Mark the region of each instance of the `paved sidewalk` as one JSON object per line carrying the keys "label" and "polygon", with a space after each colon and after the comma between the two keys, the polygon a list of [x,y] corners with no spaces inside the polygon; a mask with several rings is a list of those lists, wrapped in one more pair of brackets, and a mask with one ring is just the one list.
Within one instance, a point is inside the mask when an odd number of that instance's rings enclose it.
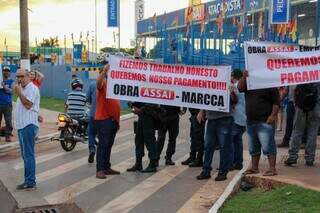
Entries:
{"label": "paved sidewalk", "polygon": [[[309,167],[305,165],[304,154],[304,149],[300,149],[299,155],[298,164],[294,165],[290,167],[289,166],[285,166],[284,162],[288,156],[288,148],[278,148],[277,167],[278,175],[273,177],[263,177],[262,174],[267,168],[268,162],[264,156],[260,163],[260,170],[261,174],[255,175],[251,175],[249,176],[257,177],[280,182],[297,185],[306,188],[318,191],[320,192],[320,137],[318,137],[317,145],[317,151],[315,163],[314,167]],[[277,133],[277,142],[280,143],[281,141],[283,132],[279,132],[281,133]]]}

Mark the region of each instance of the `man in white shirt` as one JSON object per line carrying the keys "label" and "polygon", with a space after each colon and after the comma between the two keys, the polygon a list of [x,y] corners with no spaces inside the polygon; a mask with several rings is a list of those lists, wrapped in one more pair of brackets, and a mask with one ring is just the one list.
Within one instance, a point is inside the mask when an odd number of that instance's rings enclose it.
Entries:
{"label": "man in white shirt", "polygon": [[13,89],[15,93],[18,97],[16,104],[15,113],[15,126],[18,132],[18,136],[20,145],[21,153],[25,168],[24,173],[24,182],[17,186],[17,190],[34,190],[36,187],[35,173],[36,167],[34,147],[35,147],[35,138],[38,131],[39,126],[39,122],[42,122],[42,118],[39,115],[39,110],[40,96],[39,89],[31,82],[28,71],[24,69],[19,69],[16,74],[17,82]]}

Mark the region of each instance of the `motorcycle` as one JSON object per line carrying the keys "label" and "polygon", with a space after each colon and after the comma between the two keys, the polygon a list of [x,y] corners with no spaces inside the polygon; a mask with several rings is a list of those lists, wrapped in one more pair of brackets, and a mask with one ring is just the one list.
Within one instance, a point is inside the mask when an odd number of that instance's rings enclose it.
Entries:
{"label": "motorcycle", "polygon": [[54,137],[50,140],[53,141],[60,141],[60,143],[63,149],[67,152],[69,152],[73,150],[78,142],[82,142],[82,143],[86,142],[88,138],[87,133],[87,128],[89,120],[88,121],[88,116],[85,116],[85,115],[77,120],[72,118],[69,115],[62,113],[58,115],[58,119],[57,126],[58,124],[58,129],[60,132],[60,136],[58,137]]}

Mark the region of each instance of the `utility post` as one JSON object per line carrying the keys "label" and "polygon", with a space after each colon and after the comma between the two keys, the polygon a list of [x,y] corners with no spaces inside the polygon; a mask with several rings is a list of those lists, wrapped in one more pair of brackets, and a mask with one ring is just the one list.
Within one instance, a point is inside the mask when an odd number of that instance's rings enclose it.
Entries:
{"label": "utility post", "polygon": [[29,35],[28,16],[28,0],[19,0],[20,5],[20,42],[21,62],[21,68],[27,69],[30,70],[30,64],[29,45]]}

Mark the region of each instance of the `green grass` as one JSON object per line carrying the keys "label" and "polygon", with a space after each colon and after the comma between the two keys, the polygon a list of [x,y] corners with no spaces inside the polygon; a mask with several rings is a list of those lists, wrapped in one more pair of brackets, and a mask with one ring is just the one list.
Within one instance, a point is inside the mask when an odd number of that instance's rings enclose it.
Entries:
{"label": "green grass", "polygon": [[274,190],[265,192],[261,189],[257,188],[253,189],[252,191],[246,192],[241,191],[229,200],[226,203],[223,209],[220,210],[219,213],[284,213],[320,213],[320,192],[305,189],[300,187],[290,185],[288,186],[281,187]]}
{"label": "green grass", "polygon": [[[62,99],[54,98],[50,97],[46,97],[42,96],[41,99],[40,104],[40,108],[42,108],[54,111],[60,112],[64,112],[64,105],[65,101]],[[122,109],[121,111],[121,115],[123,115],[131,113],[131,109]],[[15,94],[13,98],[15,102],[17,98]]]}

